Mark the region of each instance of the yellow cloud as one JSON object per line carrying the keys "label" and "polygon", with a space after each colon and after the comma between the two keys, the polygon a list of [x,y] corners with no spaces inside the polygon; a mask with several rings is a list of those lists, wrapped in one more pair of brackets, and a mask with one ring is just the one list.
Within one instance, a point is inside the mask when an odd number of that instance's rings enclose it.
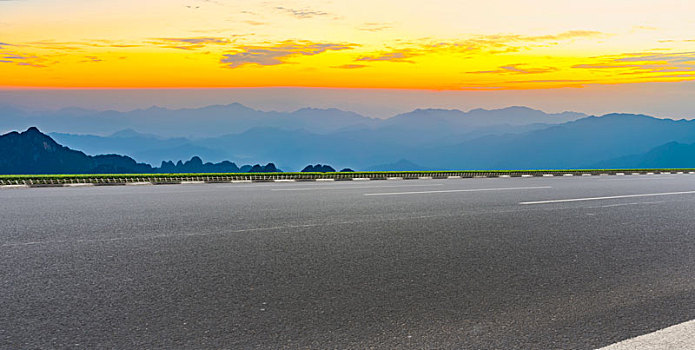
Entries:
{"label": "yellow cloud", "polygon": [[533,67],[527,68],[525,64],[509,64],[511,65],[500,66],[499,69],[482,71],[477,71],[467,72],[465,73],[472,74],[535,74],[548,73],[553,72],[559,70],[554,67]]}
{"label": "yellow cloud", "polygon": [[356,59],[356,61],[361,62],[365,61],[370,62],[386,61],[389,62],[415,63],[411,58],[422,54],[413,50],[404,49],[406,50],[400,51],[378,53],[374,55],[363,56]]}
{"label": "yellow cloud", "polygon": [[151,42],[155,44],[162,47],[187,50],[191,50],[195,49],[202,48],[208,45],[226,45],[230,43],[230,39],[226,38],[216,37],[193,37],[191,38],[158,38]]}
{"label": "yellow cloud", "polygon": [[[614,56],[597,57],[598,63],[586,63],[573,65],[572,68],[579,69],[600,70],[611,70],[616,72],[621,75],[644,75],[656,73],[676,73],[695,72],[695,52],[659,53],[648,52],[646,53],[633,53]],[[683,77],[685,76],[662,75],[661,78],[672,77]]]}
{"label": "yellow cloud", "polygon": [[224,54],[221,63],[230,68],[236,68],[244,65],[251,64],[266,66],[279,65],[287,62],[287,59],[297,56],[314,56],[329,51],[337,51],[353,49],[358,45],[354,44],[324,43],[318,43],[306,41],[286,41],[284,42],[272,45],[254,46],[242,46],[231,52]]}

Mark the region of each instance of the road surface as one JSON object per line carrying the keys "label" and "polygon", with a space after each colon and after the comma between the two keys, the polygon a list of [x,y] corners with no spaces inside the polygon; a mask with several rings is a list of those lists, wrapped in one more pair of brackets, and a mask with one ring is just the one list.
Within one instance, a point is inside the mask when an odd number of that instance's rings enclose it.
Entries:
{"label": "road surface", "polygon": [[692,333],[695,308],[695,175],[666,175],[379,181],[366,182],[217,184],[60,188],[0,189],[0,349],[67,348],[172,349],[315,348],[595,349],[676,325]]}

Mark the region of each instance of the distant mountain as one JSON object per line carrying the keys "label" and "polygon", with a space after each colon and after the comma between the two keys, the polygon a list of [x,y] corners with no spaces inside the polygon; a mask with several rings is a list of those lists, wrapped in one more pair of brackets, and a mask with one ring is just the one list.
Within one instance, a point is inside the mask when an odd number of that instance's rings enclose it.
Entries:
{"label": "distant mountain", "polygon": [[317,165],[309,165],[304,168],[301,172],[337,172],[334,168],[329,165],[315,164]]}
{"label": "distant mountain", "polygon": [[394,163],[377,165],[366,168],[365,170],[370,171],[424,171],[431,170],[421,166],[413,163],[405,159],[402,159]]}
{"label": "distant mountain", "polygon": [[[355,113],[332,108],[328,109],[304,108],[292,112],[260,111],[235,103],[227,105],[217,105],[198,108],[174,109],[155,107],[124,112],[112,111],[93,111],[76,108],[67,108],[55,111],[29,112],[10,107],[0,108],[0,114],[3,120],[0,130],[18,130],[33,126],[55,133],[110,135],[125,129],[132,129],[144,133],[170,138],[174,137],[203,138],[220,136],[226,134],[241,133],[254,128],[276,128],[286,130],[305,130],[312,133],[325,134],[344,131],[389,128],[400,130],[432,130],[437,129],[458,134],[470,133],[477,129],[495,126],[518,126],[536,124],[556,124],[584,117],[581,113],[567,112],[556,114],[549,114],[525,107],[512,107],[495,110],[476,109],[466,112],[457,110],[425,109],[399,115],[385,120],[367,117]],[[126,132],[125,137],[137,136]]]}
{"label": "distant mountain", "polygon": [[[137,162],[160,164],[162,160],[190,159],[195,156],[218,163],[228,159],[251,164],[276,162],[279,168],[297,171],[319,160],[323,163],[344,165],[359,170],[493,169],[586,168],[602,164],[606,167],[623,167],[619,164],[636,164],[636,158],[671,142],[688,145],[695,142],[695,121],[652,118],[646,115],[620,114],[585,117],[579,113],[569,112],[550,114],[524,107],[513,107],[497,110],[476,109],[466,112],[455,110],[429,109],[418,110],[385,120],[367,118],[353,113],[331,109],[303,109],[290,113],[256,111],[238,104],[193,109],[175,110],[155,108],[124,113],[116,112],[95,112],[77,109],[63,110],[56,115],[40,117],[57,125],[62,121],[84,121],[73,132],[50,134],[58,143],[94,156],[100,154],[126,154]],[[81,127],[89,128],[93,118],[101,118],[111,131],[100,135],[78,134]],[[206,137],[170,137],[175,130],[193,135],[209,131]],[[2,128],[16,119],[2,117]],[[21,116],[22,121],[30,120],[39,114]],[[18,113],[10,108],[0,112]],[[659,158],[668,157],[665,150]],[[674,158],[671,162],[680,164],[680,160]],[[221,168],[228,168],[230,164],[221,164]],[[59,113],[69,114],[66,120]]]}
{"label": "distant mountain", "polygon": [[622,114],[610,114],[600,117],[589,117],[544,129],[521,134],[489,136],[444,148],[433,148],[415,151],[410,157],[414,161],[433,167],[447,169],[454,167],[468,169],[527,169],[550,168],[582,168],[591,167],[598,163],[625,156],[646,152],[655,147],[673,141],[684,143],[695,143],[695,121],[660,119],[642,115]]}
{"label": "distant mountain", "polygon": [[670,142],[652,149],[647,152],[640,154],[621,157],[596,163],[595,168],[605,168],[609,167],[616,168],[695,168],[695,143],[691,144],[685,144],[677,142]]}
{"label": "distant mountain", "polygon": [[177,173],[200,172],[206,173],[223,172],[280,172],[273,163],[262,166],[258,164],[239,167],[235,164],[227,161],[219,163],[203,163],[199,157],[195,157],[184,163],[162,162],[161,168],[154,168],[148,164],[139,163],[127,156],[112,154],[91,156],[79,151],[60,145],[49,136],[40,132],[37,128],[32,127],[23,132],[12,132],[0,136],[0,174],[37,174],[114,173]]}
{"label": "distant mountain", "polygon": [[93,111],[71,108],[54,111],[34,112],[26,112],[14,109],[1,110],[4,124],[2,128],[23,129],[29,126],[35,126],[52,132],[108,135],[123,129],[133,129],[142,132],[167,137],[208,137],[231,133],[239,133],[255,127],[271,127],[291,130],[303,129],[316,133],[325,133],[349,127],[371,127],[377,120],[354,113],[333,109],[301,109],[290,113],[284,112],[267,112],[255,110],[237,103],[226,105],[216,105],[199,108],[171,109],[156,107],[125,112],[111,111]]}
{"label": "distant mountain", "polygon": [[106,154],[110,153],[127,154],[138,161],[156,164],[165,159],[188,159],[194,156],[198,156],[215,161],[220,161],[228,158],[226,152],[197,145],[187,138],[163,138],[155,135],[138,133],[133,128],[119,131],[108,136],[84,135],[60,133],[50,133],[51,137],[59,143],[75,149],[79,149],[88,154]]}
{"label": "distant mountain", "polygon": [[[118,134],[128,137],[71,135],[57,134],[56,138],[70,146],[86,150],[91,154],[116,153],[133,155],[137,160],[153,163],[166,159],[187,159],[194,155],[217,161],[233,159],[243,162],[270,162],[278,159],[282,168],[297,170],[318,160],[332,164],[345,164],[354,169],[387,170],[462,169],[521,169],[594,167],[598,163],[645,152],[672,141],[687,144],[695,142],[695,121],[660,119],[643,115],[623,114],[611,114],[600,117],[588,117],[560,124],[501,125],[475,129],[458,129],[445,121],[439,126],[426,124],[412,129],[390,126],[343,130],[325,134],[314,133],[303,129],[299,130],[265,127],[253,128],[243,132],[216,137],[195,139],[175,138],[165,139],[130,131]],[[395,163],[404,157],[414,164]],[[446,112],[461,116],[458,112]]]}
{"label": "distant mountain", "polygon": [[245,165],[240,168],[233,162],[225,161],[218,163],[204,163],[200,157],[194,156],[189,161],[183,162],[179,160],[176,164],[171,161],[163,161],[159,169],[156,170],[161,173],[227,173],[250,172],[282,172],[282,170],[276,168],[276,166],[272,163],[262,166],[258,164],[252,166],[250,165]]}
{"label": "distant mountain", "polygon": [[0,174],[57,174],[84,173],[150,173],[153,169],[149,165],[135,162],[132,158],[116,155],[110,155],[88,156],[81,152],[60,145],[48,136],[42,133],[36,128],[30,128],[23,133],[13,132],[0,136]]}
{"label": "distant mountain", "polygon": [[514,106],[502,109],[492,110],[476,109],[466,112],[454,109],[450,110],[444,109],[418,109],[411,112],[398,115],[384,121],[383,125],[409,129],[428,130],[446,128],[460,130],[482,128],[498,125],[509,125],[516,126],[534,124],[558,124],[576,120],[585,117],[585,114],[573,112],[565,112],[557,114],[548,114],[541,111],[525,107]]}
{"label": "distant mountain", "polygon": [[406,155],[412,150],[434,147],[443,147],[478,138],[485,135],[497,135],[519,133],[547,128],[545,123],[519,126],[494,126],[478,129],[474,131],[453,129],[445,126],[439,131],[411,130],[388,127],[365,129],[358,128],[338,131],[326,134],[313,133],[306,130],[293,130],[265,127],[253,128],[243,132],[208,138],[191,139],[183,138],[164,138],[147,135],[131,130],[121,131],[109,136],[81,135],[58,133],[51,134],[58,142],[93,155],[107,153],[127,154],[138,161],[156,164],[163,159],[187,159],[196,155],[209,160],[218,161],[233,159],[245,162],[249,162],[281,160],[283,168],[299,170],[307,164],[320,160],[336,164],[344,164],[360,169],[376,164],[389,163]]}
{"label": "distant mountain", "polygon": [[365,117],[355,113],[334,109],[303,108],[293,112],[263,112],[235,103],[200,108],[170,109],[155,107],[127,112],[106,111],[102,112],[73,108],[49,112],[25,112],[10,108],[2,110],[0,128],[22,128],[35,125],[53,131],[49,134],[59,143],[91,155],[104,154],[126,154],[139,162],[155,164],[168,159],[189,159],[194,156],[217,162],[230,159],[248,162],[282,160],[281,167],[299,170],[304,166],[319,159],[334,164],[345,164],[355,168],[363,168],[376,164],[386,164],[407,156],[411,151],[452,146],[484,136],[518,134],[544,129],[552,125],[584,116],[573,112],[550,114],[524,107],[512,107],[496,110],[476,109],[468,112],[434,109],[418,110],[385,120]]}

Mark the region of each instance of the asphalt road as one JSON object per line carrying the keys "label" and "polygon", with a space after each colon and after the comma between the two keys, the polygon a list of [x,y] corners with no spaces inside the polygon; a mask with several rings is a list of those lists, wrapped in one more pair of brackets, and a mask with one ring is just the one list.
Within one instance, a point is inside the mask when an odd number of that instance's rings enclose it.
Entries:
{"label": "asphalt road", "polygon": [[0,349],[66,348],[169,349],[316,348],[593,349],[695,319],[695,191],[695,175],[634,176],[385,181],[317,183],[225,184],[15,189],[0,190]]}

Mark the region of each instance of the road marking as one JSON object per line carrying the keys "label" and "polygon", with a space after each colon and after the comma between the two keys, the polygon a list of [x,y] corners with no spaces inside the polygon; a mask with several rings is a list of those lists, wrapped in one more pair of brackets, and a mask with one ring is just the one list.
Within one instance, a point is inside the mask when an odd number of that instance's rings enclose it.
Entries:
{"label": "road marking", "polygon": [[149,185],[153,185],[153,183],[151,182],[126,182],[125,184],[129,186],[136,186]]}
{"label": "road marking", "polygon": [[202,181],[181,181],[180,184],[203,184],[206,182]]}
{"label": "road marking", "polygon": [[372,179],[368,178],[352,178],[352,181],[369,181]]}
{"label": "road marking", "polygon": [[601,178],[594,180],[597,181],[602,181],[600,182],[609,181],[643,181],[668,180],[672,180],[675,178],[673,177],[665,176],[661,176],[659,177],[627,177],[605,178]]}
{"label": "road marking", "polygon": [[333,182],[336,180],[332,178],[320,178],[315,180],[317,182]]}
{"label": "road marking", "polygon": [[459,176],[449,176],[446,178],[451,179],[460,179],[463,177]]}
{"label": "road marking", "polygon": [[85,187],[94,186],[94,184],[92,183],[67,183],[69,184],[64,184],[61,186],[66,187]]}
{"label": "road marking", "polygon": [[369,193],[363,195],[367,196],[378,196],[401,195],[423,194],[446,193],[469,192],[496,191],[515,190],[549,189],[553,187],[549,186],[539,186],[537,187],[519,187],[497,188],[489,188],[471,189],[449,190],[426,191],[408,192],[401,192],[379,193]]}
{"label": "road marking", "polygon": [[623,341],[598,349],[599,350],[627,350],[632,349],[649,350],[672,349],[695,349],[695,319],[650,333]]}
{"label": "road marking", "polygon": [[642,194],[620,195],[615,196],[593,197],[566,199],[535,201],[520,202],[519,205],[551,204],[554,203],[579,202],[584,201],[607,200],[613,199],[632,198],[644,197],[663,196],[676,195],[695,194],[695,191],[682,191],[680,192],[674,192],[656,193]]}
{"label": "road marking", "polygon": [[665,201],[647,201],[643,202],[635,202],[625,203],[611,204],[599,206],[598,208],[603,208],[618,207],[624,206],[645,205],[649,205],[656,204],[665,203]]}
{"label": "road marking", "polygon": [[297,182],[293,179],[277,179],[273,180],[275,182],[282,183]]}
{"label": "road marking", "polygon": [[390,188],[417,187],[422,187],[441,186],[444,184],[437,183],[432,184],[412,185],[399,185],[377,186],[354,186],[328,187],[320,186],[312,187],[290,188],[272,188],[271,191],[293,191],[316,190],[336,190],[359,189],[367,189]]}

